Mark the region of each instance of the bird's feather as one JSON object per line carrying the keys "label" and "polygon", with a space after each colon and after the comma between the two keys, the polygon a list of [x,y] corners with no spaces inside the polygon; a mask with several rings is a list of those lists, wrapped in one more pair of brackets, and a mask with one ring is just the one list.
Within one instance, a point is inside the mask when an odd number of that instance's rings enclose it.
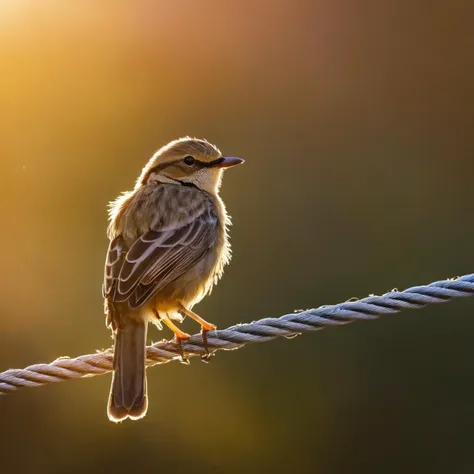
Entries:
{"label": "bird's feather", "polygon": [[116,237],[110,244],[106,265],[104,287],[104,296],[117,303],[127,302],[131,308],[137,308],[144,304],[148,299],[193,267],[209,250],[214,244],[217,238],[219,227],[218,219],[215,209],[206,200],[203,204],[184,220],[177,221],[173,224],[164,219],[159,219],[155,221],[167,223],[159,225],[138,237],[127,250],[125,240],[120,236]]}

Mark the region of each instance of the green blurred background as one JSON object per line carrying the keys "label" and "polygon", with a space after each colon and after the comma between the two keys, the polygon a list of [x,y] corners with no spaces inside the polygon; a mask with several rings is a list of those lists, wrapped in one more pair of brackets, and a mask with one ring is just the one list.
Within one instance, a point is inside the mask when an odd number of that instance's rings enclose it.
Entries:
{"label": "green blurred background", "polygon": [[[226,174],[222,195],[233,218],[234,259],[219,287],[196,309],[220,327],[390,290],[473,272],[474,74],[474,3],[470,0],[410,0],[224,1],[220,0],[174,1],[0,0],[0,199],[2,263],[0,277],[0,370],[95,351],[112,343],[104,324],[100,291],[106,245],[106,203],[131,186],[153,151],[175,137],[190,135],[209,138],[226,154],[244,157],[247,164]],[[112,425],[105,414],[110,375],[23,391],[0,400],[1,472],[38,473],[223,472],[376,473],[473,473],[474,390],[473,301],[468,299],[399,315],[219,354],[209,366],[194,360],[190,367],[175,363],[149,370],[150,409],[145,421]],[[170,335],[151,330],[154,341]],[[194,332],[198,327],[186,320],[184,328]]]}

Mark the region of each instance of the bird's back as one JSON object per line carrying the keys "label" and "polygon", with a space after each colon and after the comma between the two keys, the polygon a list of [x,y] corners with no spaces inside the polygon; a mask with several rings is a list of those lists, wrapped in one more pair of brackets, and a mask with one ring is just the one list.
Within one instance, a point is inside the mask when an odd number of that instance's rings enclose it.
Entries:
{"label": "bird's back", "polygon": [[149,295],[147,301],[160,302],[161,306],[170,304],[175,300],[191,306],[197,303],[211,290],[213,285],[221,276],[225,265],[230,259],[230,247],[226,228],[229,222],[224,205],[221,199],[195,187],[164,183],[153,183],[140,188],[135,192],[122,195],[111,206],[111,221],[109,227],[109,236],[110,240],[122,238],[125,246],[123,257],[126,258],[126,253],[140,237],[150,232],[171,232],[175,229],[185,228],[200,219],[215,220],[215,234],[212,239],[208,239],[194,265],[174,278],[158,291]]}

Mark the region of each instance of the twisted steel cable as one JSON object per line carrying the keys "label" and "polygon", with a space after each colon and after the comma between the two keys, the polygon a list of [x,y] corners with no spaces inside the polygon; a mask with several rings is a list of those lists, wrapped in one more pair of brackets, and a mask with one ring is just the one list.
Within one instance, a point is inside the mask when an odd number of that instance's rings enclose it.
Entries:
{"label": "twisted steel cable", "polygon": [[[357,301],[349,301],[329,306],[325,306],[285,315],[278,318],[267,318],[246,324],[239,324],[223,330],[211,331],[207,333],[207,344],[210,351],[238,349],[246,344],[269,341],[279,337],[291,337],[305,332],[318,330],[328,326],[340,326],[353,321],[375,319],[379,316],[398,312],[404,309],[421,308],[429,304],[446,302],[454,298],[474,295],[474,273],[457,278],[444,280],[421,286],[412,287],[400,292],[392,291],[380,296],[370,296]],[[113,354],[112,349],[73,358],[62,357],[48,364],[36,364],[23,369],[10,369],[0,374],[0,394],[7,394],[24,387],[33,387],[66,380],[104,374],[112,370]],[[175,360],[181,360],[181,352],[178,345],[170,341],[156,342],[147,348],[147,366],[162,364]],[[202,334],[195,334],[181,346],[187,357],[204,356],[205,352]]]}

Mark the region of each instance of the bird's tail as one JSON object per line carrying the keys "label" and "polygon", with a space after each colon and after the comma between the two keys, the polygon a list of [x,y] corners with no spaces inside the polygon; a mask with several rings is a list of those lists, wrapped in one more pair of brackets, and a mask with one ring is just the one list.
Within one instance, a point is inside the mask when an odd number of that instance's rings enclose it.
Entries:
{"label": "bird's tail", "polygon": [[148,408],[146,375],[145,368],[147,321],[130,321],[120,325],[116,331],[115,337],[114,360],[114,370],[108,405],[108,416],[111,421],[118,422],[128,418],[135,420],[144,417]]}

